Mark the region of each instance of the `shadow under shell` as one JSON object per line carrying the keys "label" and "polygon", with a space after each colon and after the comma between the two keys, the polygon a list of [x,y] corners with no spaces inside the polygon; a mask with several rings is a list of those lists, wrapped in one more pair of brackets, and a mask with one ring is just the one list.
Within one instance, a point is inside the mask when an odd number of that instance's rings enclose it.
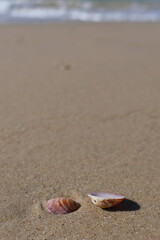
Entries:
{"label": "shadow under shell", "polygon": [[105,208],[102,210],[115,212],[118,211],[136,211],[140,209],[141,207],[138,203],[132,200],[126,199],[125,198],[122,202],[115,206],[109,208]]}

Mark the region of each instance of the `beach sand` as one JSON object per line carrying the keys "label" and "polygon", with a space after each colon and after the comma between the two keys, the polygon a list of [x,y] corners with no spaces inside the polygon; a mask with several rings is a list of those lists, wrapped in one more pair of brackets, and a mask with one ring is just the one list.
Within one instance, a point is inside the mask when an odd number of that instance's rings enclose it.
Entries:
{"label": "beach sand", "polygon": [[[156,239],[160,239],[159,220],[160,214],[159,210],[160,204],[159,196],[160,182],[160,50],[160,24],[86,24],[71,24],[22,25],[0,26],[0,173],[0,240],[83,240]],[[120,206],[110,210],[103,210],[93,205],[86,194],[95,191],[118,193],[126,196],[127,200]],[[78,211],[65,215],[55,216],[47,213],[45,207],[46,201],[54,197],[68,197],[80,203],[81,207]]]}

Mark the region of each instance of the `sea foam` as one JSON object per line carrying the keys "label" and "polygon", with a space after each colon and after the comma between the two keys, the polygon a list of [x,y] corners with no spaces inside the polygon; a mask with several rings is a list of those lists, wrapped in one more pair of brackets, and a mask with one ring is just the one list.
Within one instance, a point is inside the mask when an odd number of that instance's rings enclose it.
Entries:
{"label": "sea foam", "polygon": [[122,6],[118,4],[113,7],[111,3],[108,5],[103,4],[99,4],[95,1],[81,1],[79,0],[74,2],[70,0],[66,1],[58,0],[22,0],[24,1],[16,0],[0,0],[0,22],[24,22],[29,21],[33,22],[44,21],[72,21],[95,22],[151,22],[155,22],[160,21],[160,1],[156,2],[156,5],[152,4],[149,4],[149,2],[141,4],[132,2]]}

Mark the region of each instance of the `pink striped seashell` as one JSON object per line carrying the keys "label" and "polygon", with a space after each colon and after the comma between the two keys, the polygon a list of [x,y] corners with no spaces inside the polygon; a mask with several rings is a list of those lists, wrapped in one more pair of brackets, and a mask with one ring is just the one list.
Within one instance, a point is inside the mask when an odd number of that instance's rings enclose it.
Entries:
{"label": "pink striped seashell", "polygon": [[114,194],[108,193],[94,192],[96,193],[92,193],[88,194],[89,198],[91,199],[92,203],[101,208],[107,208],[112,207],[118,204],[123,201],[126,197],[121,195]]}
{"label": "pink striped seashell", "polygon": [[47,204],[47,209],[49,213],[57,215],[55,214],[65,214],[70,213],[79,209],[80,208],[80,204],[76,202],[71,199],[63,198],[56,198],[49,200]]}

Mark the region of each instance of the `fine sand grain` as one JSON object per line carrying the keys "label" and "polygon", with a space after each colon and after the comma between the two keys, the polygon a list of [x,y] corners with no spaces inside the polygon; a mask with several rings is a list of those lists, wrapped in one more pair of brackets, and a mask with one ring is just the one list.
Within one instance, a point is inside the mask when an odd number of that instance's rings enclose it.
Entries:
{"label": "fine sand grain", "polygon": [[[160,239],[159,220],[160,214],[159,210],[160,166],[160,24],[80,24],[63,24],[23,26],[0,26],[0,192],[0,239],[5,240],[99,240]],[[94,206],[86,194],[95,191],[118,193],[126,196],[127,200],[119,207],[107,211]],[[80,203],[81,207],[78,211],[66,215],[54,216],[46,212],[46,201],[54,197],[68,197]]]}

